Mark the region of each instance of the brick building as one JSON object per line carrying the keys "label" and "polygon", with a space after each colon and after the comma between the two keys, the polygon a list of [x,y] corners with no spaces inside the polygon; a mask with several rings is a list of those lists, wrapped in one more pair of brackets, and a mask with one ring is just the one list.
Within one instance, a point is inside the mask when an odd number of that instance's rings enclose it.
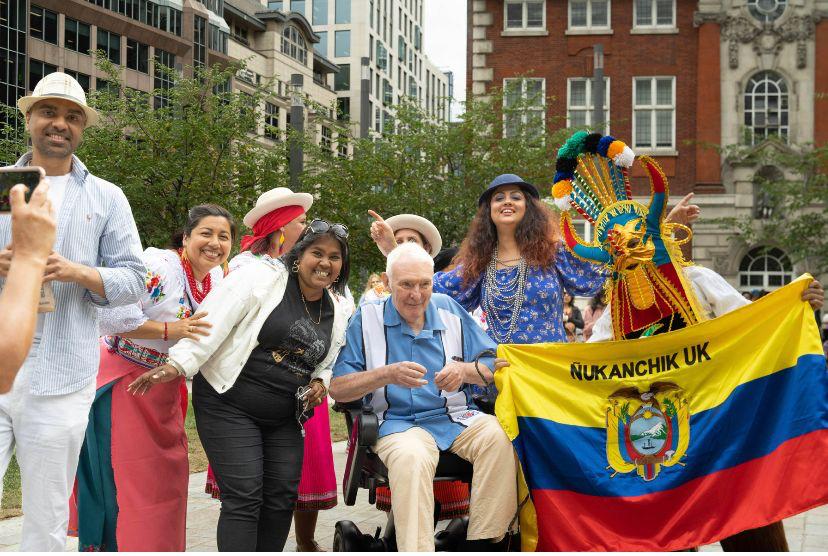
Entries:
{"label": "brick building", "polygon": [[[606,131],[630,144],[637,153],[654,156],[667,174],[674,199],[692,190],[703,211],[703,221],[694,227],[693,258],[720,273],[739,289],[772,289],[788,282],[808,265],[793,265],[781,246],[748,245],[731,232],[709,222],[714,218],[747,215],[759,219],[766,208],[754,184],[755,177],[786,170],[727,158],[703,145],[747,144],[756,150],[779,148],[765,140],[772,135],[782,138],[792,149],[799,144],[828,141],[828,101],[815,93],[828,91],[828,0],[473,0],[468,3],[468,92],[484,98],[491,87],[502,87],[537,102],[536,111],[555,127],[592,125],[593,45],[601,43],[604,53]],[[634,193],[645,196],[648,183],[634,170]]]}

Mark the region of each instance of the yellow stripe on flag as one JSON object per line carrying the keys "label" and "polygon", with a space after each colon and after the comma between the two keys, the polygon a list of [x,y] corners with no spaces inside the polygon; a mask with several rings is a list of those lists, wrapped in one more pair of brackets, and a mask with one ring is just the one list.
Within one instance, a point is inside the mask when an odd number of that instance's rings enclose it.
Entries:
{"label": "yellow stripe on flag", "polygon": [[[496,414],[511,440],[517,437],[517,417],[537,417],[571,425],[602,428],[606,426],[603,408],[611,394],[623,387],[638,387],[645,392],[653,382],[670,381],[693,393],[690,409],[691,414],[715,407],[724,402],[739,385],[793,366],[801,354],[823,354],[818,336],[807,329],[816,325],[810,306],[799,298],[813,278],[806,274],[784,287],[747,306],[717,318],[670,333],[643,339],[597,343],[500,345],[497,356],[507,358],[512,366],[498,372],[495,377],[499,393]],[[572,403],[553,403],[540,392],[556,391],[556,400],[566,400]],[[624,371],[647,372],[642,376],[624,377]],[[511,391],[520,391],[522,395],[513,397]],[[811,318],[802,318],[806,312]]]}

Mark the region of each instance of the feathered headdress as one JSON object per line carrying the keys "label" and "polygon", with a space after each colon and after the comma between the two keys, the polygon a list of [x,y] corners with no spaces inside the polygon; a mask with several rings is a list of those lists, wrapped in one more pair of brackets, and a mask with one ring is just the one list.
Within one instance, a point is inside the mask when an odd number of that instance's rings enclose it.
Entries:
{"label": "feathered headdress", "polygon": [[[613,326],[616,339],[637,337],[680,328],[704,320],[705,316],[692,289],[687,283],[680,267],[688,264],[682,256],[680,245],[690,240],[690,229],[679,224],[664,222],[668,196],[668,185],[665,175],[654,160],[643,155],[637,159],[650,179],[651,195],[648,207],[633,200],[628,174],[636,156],[626,144],[610,136],[580,131],[572,136],[558,152],[555,178],[552,192],[556,204],[562,211],[561,229],[567,246],[577,257],[605,266],[611,273],[607,288],[612,300]],[[572,225],[568,208],[573,208],[594,226],[593,242],[588,243],[579,238]],[[680,241],[673,238],[675,228],[686,229],[687,237]]]}

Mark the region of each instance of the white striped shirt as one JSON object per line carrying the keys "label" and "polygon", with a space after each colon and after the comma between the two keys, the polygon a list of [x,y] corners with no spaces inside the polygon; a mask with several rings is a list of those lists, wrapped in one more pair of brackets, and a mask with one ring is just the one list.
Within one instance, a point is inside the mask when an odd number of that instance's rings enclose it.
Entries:
{"label": "white striped shirt", "polygon": [[[91,174],[77,157],[73,156],[71,175],[57,222],[56,252],[71,261],[95,268],[100,273],[106,295],[104,299],[76,283],[53,282],[56,310],[45,315],[42,339],[36,353],[29,353],[34,365],[29,389],[33,395],[60,395],[79,391],[96,378],[100,357],[98,338],[97,306],[119,306],[138,302],[144,286],[145,267],[141,259],[140,240],[128,201],[120,188]],[[9,245],[12,239],[10,214],[0,215],[0,246]],[[32,153],[27,153],[14,166],[20,167],[29,165]],[[5,282],[0,278],[0,288]]]}

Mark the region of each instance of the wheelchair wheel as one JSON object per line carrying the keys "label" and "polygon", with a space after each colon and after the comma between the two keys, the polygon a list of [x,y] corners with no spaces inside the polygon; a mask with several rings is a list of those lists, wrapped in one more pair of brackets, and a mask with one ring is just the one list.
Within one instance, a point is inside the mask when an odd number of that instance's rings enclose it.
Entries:
{"label": "wheelchair wheel", "polygon": [[340,521],[336,523],[332,549],[335,552],[353,552],[357,550],[355,539],[353,537],[353,531],[348,531],[351,529],[356,530],[356,526],[350,521]]}

